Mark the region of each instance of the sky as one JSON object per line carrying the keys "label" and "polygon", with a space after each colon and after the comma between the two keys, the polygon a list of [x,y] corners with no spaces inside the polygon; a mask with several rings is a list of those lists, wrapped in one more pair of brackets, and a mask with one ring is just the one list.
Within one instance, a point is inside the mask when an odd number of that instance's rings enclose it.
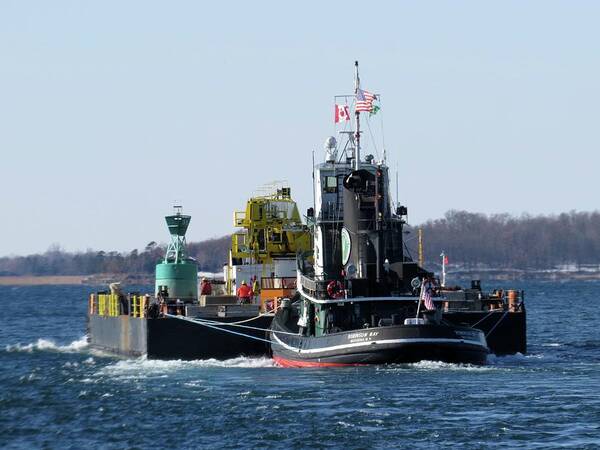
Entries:
{"label": "sky", "polygon": [[362,87],[381,94],[381,115],[389,166],[399,173],[399,201],[408,206],[411,225],[441,217],[452,208],[484,213],[543,214],[597,210],[600,190],[600,2],[540,1],[285,2],[23,1],[1,0],[0,5],[0,147],[1,187],[0,256],[43,252],[57,244],[67,251],[143,249],[149,241],[165,242],[169,238],[163,217],[179,202],[192,217],[187,241],[219,237],[233,231],[233,211],[244,209],[246,199],[273,180],[286,180],[302,212],[312,204],[311,168],[313,150],[318,161],[322,160],[324,139],[333,134],[333,95],[352,92],[354,60],[360,61]]}

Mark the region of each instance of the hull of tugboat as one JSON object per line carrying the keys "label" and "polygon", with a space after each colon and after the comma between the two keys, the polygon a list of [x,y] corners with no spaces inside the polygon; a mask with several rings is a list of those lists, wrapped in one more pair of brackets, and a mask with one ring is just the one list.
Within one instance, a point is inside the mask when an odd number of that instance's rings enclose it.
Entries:
{"label": "hull of tugboat", "polygon": [[432,324],[412,325],[398,325],[332,333],[319,337],[286,334],[289,330],[281,326],[276,315],[273,321],[270,338],[273,359],[280,365],[286,367],[334,366],[399,363],[408,363],[426,360],[480,365],[485,364],[489,352],[484,335],[480,330]]}

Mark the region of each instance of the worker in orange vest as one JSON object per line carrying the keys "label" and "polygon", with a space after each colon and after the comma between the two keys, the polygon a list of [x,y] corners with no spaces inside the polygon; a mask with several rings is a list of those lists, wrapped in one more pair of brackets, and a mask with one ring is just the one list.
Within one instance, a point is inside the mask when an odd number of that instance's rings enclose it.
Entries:
{"label": "worker in orange vest", "polygon": [[243,282],[242,280],[242,285],[238,288],[237,292],[237,296],[239,299],[241,304],[248,303],[252,303],[252,301],[254,294],[252,290],[247,284],[245,280]]}

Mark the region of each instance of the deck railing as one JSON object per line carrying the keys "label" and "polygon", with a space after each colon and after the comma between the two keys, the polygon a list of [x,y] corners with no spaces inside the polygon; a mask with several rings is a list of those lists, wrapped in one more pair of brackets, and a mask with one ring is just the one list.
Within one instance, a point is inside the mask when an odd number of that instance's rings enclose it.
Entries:
{"label": "deck railing", "polygon": [[296,277],[282,277],[274,278],[266,277],[261,279],[261,289],[265,290],[266,289],[296,289]]}
{"label": "deck railing", "polygon": [[148,298],[144,295],[128,295],[127,297],[116,294],[99,293],[97,294],[91,294],[89,300],[89,311],[90,315],[96,315],[108,317],[117,317],[123,315],[128,315],[132,317],[142,318],[146,316],[146,309],[148,305]]}

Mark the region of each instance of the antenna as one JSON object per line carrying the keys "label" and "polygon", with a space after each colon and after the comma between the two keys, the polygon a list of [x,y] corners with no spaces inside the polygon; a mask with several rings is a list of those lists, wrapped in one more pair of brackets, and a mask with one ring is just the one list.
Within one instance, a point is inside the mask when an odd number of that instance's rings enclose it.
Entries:
{"label": "antenna", "polygon": [[398,166],[396,169],[395,179],[396,177],[396,202],[398,206],[400,204],[399,199],[399,190],[398,173]]}
{"label": "antenna", "polygon": [[[312,169],[313,189],[313,211],[317,210],[316,209],[316,202],[315,181],[315,152],[313,148],[312,155]],[[316,231],[316,219],[314,222],[315,226],[314,227]]]}
{"label": "antenna", "polygon": [[[360,170],[360,112],[355,109],[356,123],[356,141],[355,156],[354,154],[355,160],[355,170]],[[360,83],[358,65],[358,61],[355,61],[355,96],[357,96],[360,88]]]}

